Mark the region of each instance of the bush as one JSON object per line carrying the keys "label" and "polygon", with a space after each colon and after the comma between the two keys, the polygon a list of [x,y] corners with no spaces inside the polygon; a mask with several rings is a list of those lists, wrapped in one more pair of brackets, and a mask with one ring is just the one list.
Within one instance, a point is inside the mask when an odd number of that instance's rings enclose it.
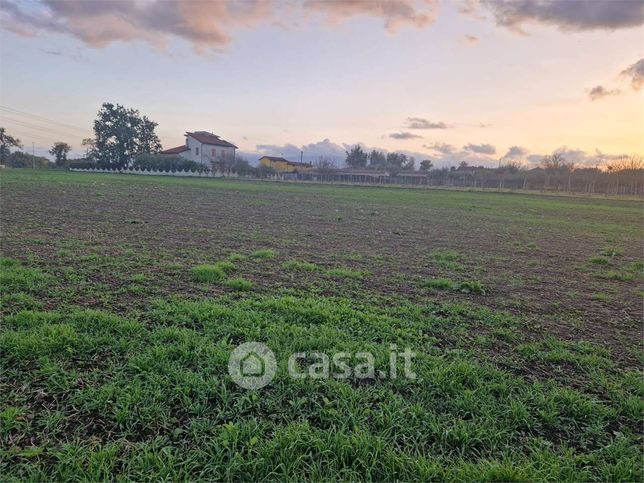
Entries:
{"label": "bush", "polygon": [[184,158],[180,156],[152,154],[144,154],[136,157],[132,164],[132,168],[143,170],[170,171],[186,171],[184,170],[201,172],[209,170],[204,165]]}
{"label": "bush", "polygon": [[13,168],[48,168],[54,165],[47,158],[40,156],[32,156],[31,154],[20,151],[15,151],[6,156],[5,161],[5,166]]}

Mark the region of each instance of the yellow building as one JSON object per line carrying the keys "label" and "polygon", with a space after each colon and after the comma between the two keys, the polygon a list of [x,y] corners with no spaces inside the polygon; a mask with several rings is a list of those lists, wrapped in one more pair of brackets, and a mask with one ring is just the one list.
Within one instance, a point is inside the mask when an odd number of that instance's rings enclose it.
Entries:
{"label": "yellow building", "polygon": [[282,157],[264,156],[259,159],[259,165],[274,169],[277,173],[284,173],[305,172],[310,170],[314,167],[310,163],[296,162],[289,161]]}

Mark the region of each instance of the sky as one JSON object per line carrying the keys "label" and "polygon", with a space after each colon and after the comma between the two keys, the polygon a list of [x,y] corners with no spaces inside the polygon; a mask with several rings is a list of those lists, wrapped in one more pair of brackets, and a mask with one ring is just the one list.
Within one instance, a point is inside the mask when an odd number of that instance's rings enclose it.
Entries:
{"label": "sky", "polygon": [[22,140],[26,150],[44,154],[54,141],[66,141],[74,147],[73,156],[82,154],[81,140],[91,135],[92,123],[103,101],[135,108],[158,123],[157,131],[165,149],[182,144],[185,131],[208,130],[237,145],[251,163],[263,154],[276,155],[312,161],[323,156],[340,163],[350,145],[360,144],[366,149],[403,152],[445,167],[463,161],[490,167],[509,160],[534,165],[546,154],[559,152],[578,165],[596,166],[621,155],[644,154],[644,1],[623,0],[511,0],[255,0],[96,0],[90,1],[0,0],[0,125]]}

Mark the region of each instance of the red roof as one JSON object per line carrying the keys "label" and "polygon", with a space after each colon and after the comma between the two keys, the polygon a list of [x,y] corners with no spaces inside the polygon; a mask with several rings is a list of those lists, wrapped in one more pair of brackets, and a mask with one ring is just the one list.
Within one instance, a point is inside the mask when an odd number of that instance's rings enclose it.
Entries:
{"label": "red roof", "polygon": [[195,139],[199,142],[203,144],[237,148],[235,145],[224,140],[219,138],[219,136],[213,134],[205,131],[199,131],[195,132],[187,132],[186,135],[190,136]]}
{"label": "red roof", "polygon": [[190,148],[184,145],[183,145],[161,151],[160,154],[178,154],[182,152],[186,151]]}

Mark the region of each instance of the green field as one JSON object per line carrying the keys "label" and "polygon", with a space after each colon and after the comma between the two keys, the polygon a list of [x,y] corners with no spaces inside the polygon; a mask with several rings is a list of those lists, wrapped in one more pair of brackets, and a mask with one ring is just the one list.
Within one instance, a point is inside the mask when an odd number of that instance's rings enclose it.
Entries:
{"label": "green field", "polygon": [[[0,298],[0,476],[1,480],[191,479],[240,480],[578,480],[642,481],[644,399],[642,330],[644,253],[643,202],[634,200],[526,195],[485,192],[307,185],[263,182],[6,170],[0,173]],[[291,354],[304,352],[302,371],[315,353],[370,352],[378,369],[388,368],[391,346],[416,352],[412,366],[417,378],[396,377],[291,378],[286,367]],[[229,355],[241,342],[263,342],[276,354],[276,378],[263,389],[245,390],[233,382],[228,372]]]}

